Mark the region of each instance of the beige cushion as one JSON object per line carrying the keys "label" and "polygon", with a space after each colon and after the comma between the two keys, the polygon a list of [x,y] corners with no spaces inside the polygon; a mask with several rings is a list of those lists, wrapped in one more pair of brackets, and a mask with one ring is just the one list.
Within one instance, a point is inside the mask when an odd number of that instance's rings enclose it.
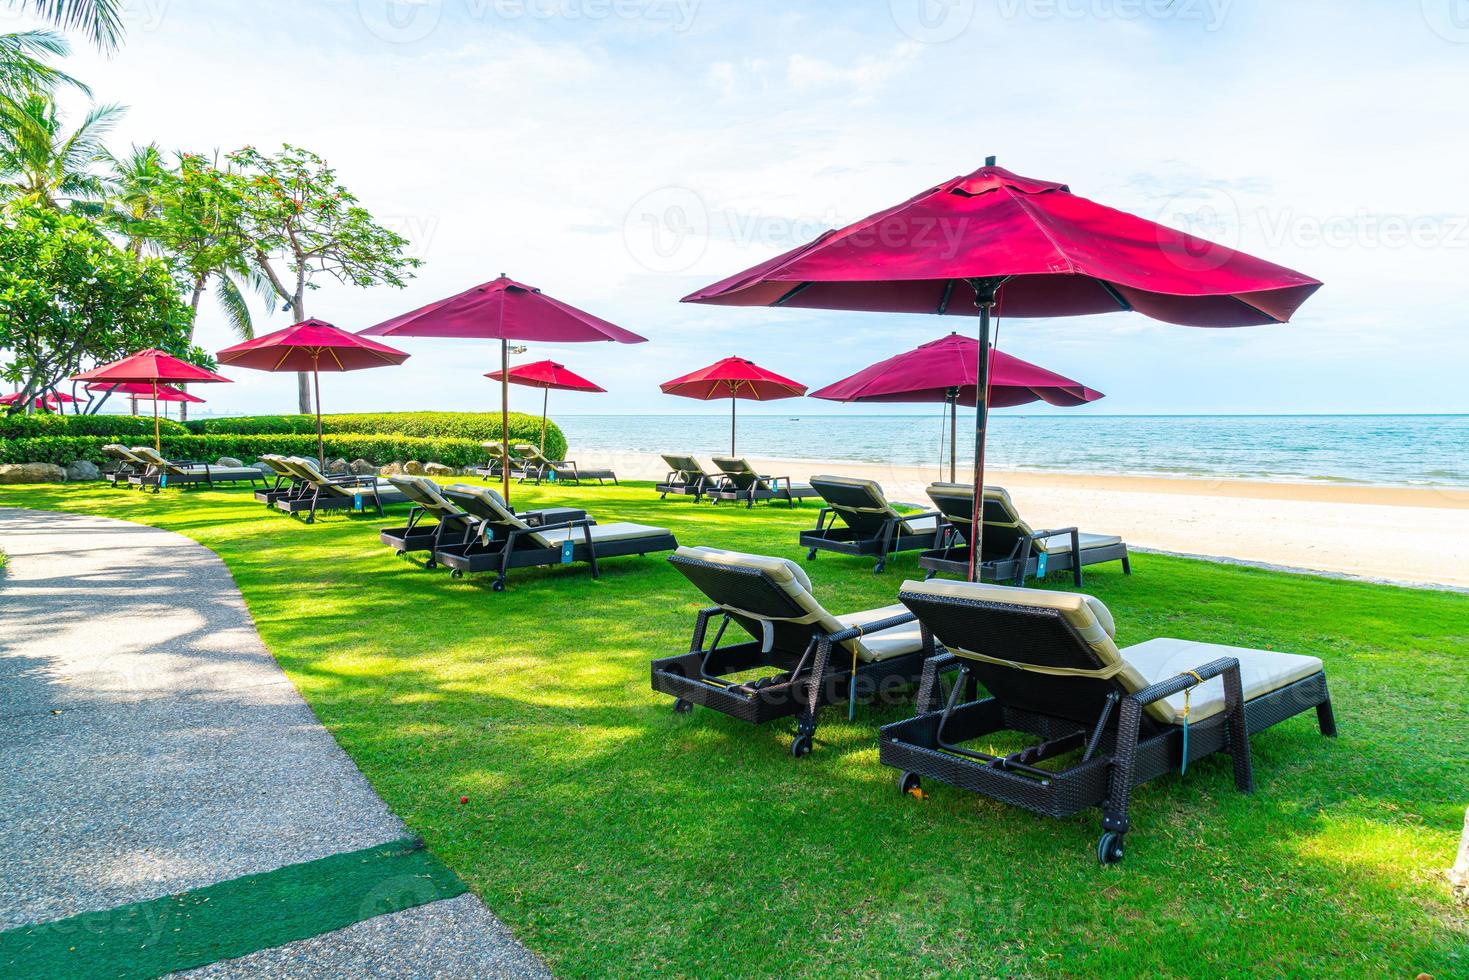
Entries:
{"label": "beige cushion", "polygon": [[[1246,701],[1270,693],[1323,670],[1323,661],[1317,657],[1167,638],[1159,638],[1124,648],[1121,653],[1152,685],[1221,658],[1232,657],[1239,659],[1243,694]],[[1194,688],[1190,696],[1190,722],[1199,722],[1225,710],[1223,678],[1212,678]],[[1182,724],[1185,695],[1179,693],[1160,702],[1155,707],[1166,707],[1169,723]]]}
{"label": "beige cushion", "polygon": [[[906,613],[906,608],[899,605],[835,616],[826,611],[811,593],[811,581],[799,565],[787,559],[702,547],[680,547],[677,552],[681,557],[738,568],[759,570],[785,591],[805,614],[812,616],[812,626],[826,633],[836,633],[847,628]],[[918,651],[922,647],[920,627],[913,623],[861,637],[856,642],[856,653],[863,662],[874,662]],[[841,646],[851,654],[853,642],[849,641]]]}
{"label": "beige cushion", "polygon": [[[1078,535],[1080,548],[1084,552],[1091,549],[1120,545],[1123,540],[1120,536],[1082,533]],[[1070,533],[1050,536],[1037,543],[1038,547],[1042,548],[1047,554],[1065,554],[1071,551],[1071,540]]]}
{"label": "beige cushion", "polygon": [[585,529],[590,531],[591,539],[594,544],[633,540],[644,538],[665,536],[669,532],[665,529],[633,523],[620,522],[615,523],[592,525],[588,530],[581,527],[563,528],[534,534],[535,539],[546,546],[560,548],[563,542],[569,539],[575,544],[585,543]]}
{"label": "beige cushion", "polygon": [[[812,476],[812,483],[823,483],[843,486],[864,491],[870,498],[865,510],[888,519],[901,518],[902,516],[887,499],[881,485],[872,480],[853,477],[829,475]],[[904,534],[914,534],[937,530],[937,522],[936,518],[926,518],[915,521],[904,521],[899,530]],[[849,509],[828,500],[827,504],[839,511]],[[793,490],[805,485],[796,484]]]}
{"label": "beige cushion", "polygon": [[1064,618],[1090,643],[1094,638],[1088,634],[1100,630],[1097,637],[1115,638],[1115,622],[1108,608],[1096,597],[1084,594],[947,580],[934,578],[925,582],[907,581],[901,591],[946,597],[1012,604],[1060,610]]}

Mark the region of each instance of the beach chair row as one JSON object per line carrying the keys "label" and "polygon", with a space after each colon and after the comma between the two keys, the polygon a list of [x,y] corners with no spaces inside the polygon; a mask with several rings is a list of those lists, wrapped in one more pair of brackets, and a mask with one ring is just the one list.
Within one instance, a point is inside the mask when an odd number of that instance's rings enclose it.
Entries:
{"label": "beach chair row", "polygon": [[619,479],[611,469],[582,467],[575,461],[549,459],[538,447],[528,444],[515,444],[507,457],[502,444],[493,440],[481,443],[488,453],[487,463],[474,472],[485,479],[499,479],[507,468],[511,477],[520,482],[531,482],[537,485],[547,481],[579,485],[585,480],[595,480],[600,485],[609,481],[616,485]]}
{"label": "beach chair row", "polygon": [[265,477],[259,469],[252,467],[223,467],[203,461],[167,459],[152,446],[126,447],[119,444],[107,444],[101,449],[108,462],[103,473],[105,481],[114,487],[127,486],[135,489],[150,488],[156,493],[165,487],[191,487],[243,482],[265,482]]}
{"label": "beach chair row", "polygon": [[802,500],[818,496],[817,490],[809,484],[794,482],[791,477],[762,474],[744,458],[713,456],[714,470],[706,470],[695,457],[665,454],[661,456],[670,469],[664,479],[655,485],[654,490],[664,499],[671,495],[693,497],[696,502],[707,499],[715,503],[722,501],[741,502],[751,509],[758,502],[780,500],[793,507]]}

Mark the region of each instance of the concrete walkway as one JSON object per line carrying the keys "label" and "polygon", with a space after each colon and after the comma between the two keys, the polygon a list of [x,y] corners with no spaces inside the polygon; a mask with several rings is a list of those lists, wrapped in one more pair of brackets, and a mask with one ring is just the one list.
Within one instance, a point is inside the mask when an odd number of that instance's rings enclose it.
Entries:
{"label": "concrete walkway", "polygon": [[[312,713],[261,642],[229,571],[214,553],[180,535],[107,518],[0,508],[0,546],[10,557],[0,585],[0,825],[0,930],[152,898],[402,838],[407,832]],[[210,975],[459,976],[545,976],[546,971],[472,894],[378,917],[326,935],[205,968]]]}

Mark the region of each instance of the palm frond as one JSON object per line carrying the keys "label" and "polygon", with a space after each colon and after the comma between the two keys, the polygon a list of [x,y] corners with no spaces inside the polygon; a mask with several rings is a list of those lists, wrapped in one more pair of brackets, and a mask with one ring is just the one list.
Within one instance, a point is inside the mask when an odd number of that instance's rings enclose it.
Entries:
{"label": "palm frond", "polygon": [[217,298],[221,309],[234,332],[243,340],[254,339],[253,319],[244,295],[232,276],[225,272],[218,272],[213,276],[217,286]]}
{"label": "palm frond", "polygon": [[78,30],[88,35],[94,45],[105,51],[114,51],[121,41],[123,32],[122,17],[123,0],[15,0],[22,9],[31,11],[62,28]]}

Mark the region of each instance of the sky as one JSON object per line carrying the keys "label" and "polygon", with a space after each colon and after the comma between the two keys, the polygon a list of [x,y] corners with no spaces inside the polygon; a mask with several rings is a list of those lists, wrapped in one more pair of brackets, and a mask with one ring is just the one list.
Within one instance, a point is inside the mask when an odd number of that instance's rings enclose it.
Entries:
{"label": "sky", "polygon": [[[1289,325],[1221,331],[1170,326],[1130,314],[1002,323],[1000,346],[1108,394],[1086,413],[1469,412],[1465,283],[1469,276],[1469,4],[1462,0],[1298,0],[1289,4],[1219,0],[821,0],[803,3],[653,0],[127,0],[125,46],[107,57],[78,42],[67,67],[103,100],[131,107],[111,140],[206,152],[289,142],[321,153],[373,214],[408,238],[424,265],[406,289],[360,289],[322,281],[308,312],[353,331],[504,273],[645,336],[648,345],[534,345],[522,360],[556,359],[610,389],[607,395],[555,394],[552,414],[719,412],[659,393],[658,383],[735,353],[815,387],[976,321],[953,318],[680,305],[680,296],[981,165],[987,154],[1025,176],[1068,182],[1073,192],[1234,246],[1326,282]],[[409,338],[404,367],[325,378],[326,410],[494,409],[499,390],[480,375],[498,366],[493,344]],[[293,378],[238,370],[233,383],[208,390],[211,414],[294,411]],[[235,340],[207,296],[196,339],[211,350]],[[287,326],[288,315],[257,307],[258,331]],[[539,392],[512,390],[512,408],[539,412]],[[0,2],[0,31],[27,26]],[[856,410],[810,401],[802,414]],[[748,409],[790,414],[790,403]]]}

